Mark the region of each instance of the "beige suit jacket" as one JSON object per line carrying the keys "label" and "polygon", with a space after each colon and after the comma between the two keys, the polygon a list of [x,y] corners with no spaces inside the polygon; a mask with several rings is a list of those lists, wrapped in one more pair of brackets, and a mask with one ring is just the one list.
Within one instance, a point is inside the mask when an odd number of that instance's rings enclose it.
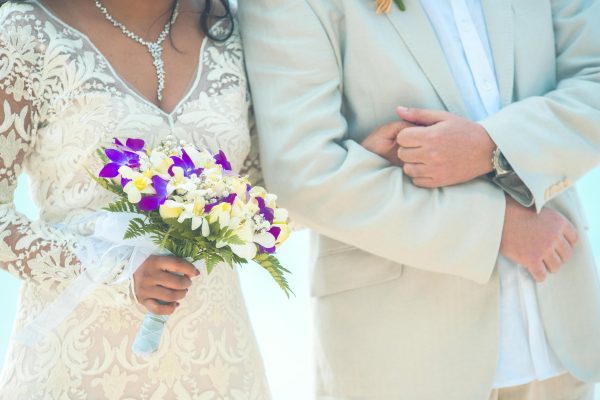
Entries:
{"label": "beige suit jacket", "polygon": [[[498,352],[499,286],[496,269],[505,207],[504,190],[484,179],[438,190],[419,189],[397,168],[361,147],[358,143],[377,126],[395,120],[396,105],[447,110],[465,116],[465,108],[430,23],[417,0],[405,0],[407,11],[376,15],[373,0],[241,0],[240,21],[257,118],[265,181],[299,221],[314,229],[314,264],[312,289],[315,299],[318,399],[482,400],[489,397]],[[482,0],[504,107],[500,112],[481,122],[534,196],[536,208],[552,207],[562,211],[582,232],[587,228],[572,184],[600,162],[600,0]],[[600,380],[600,286],[589,244],[584,238],[565,267],[538,287],[540,309],[550,343],[566,368],[581,380]]]}

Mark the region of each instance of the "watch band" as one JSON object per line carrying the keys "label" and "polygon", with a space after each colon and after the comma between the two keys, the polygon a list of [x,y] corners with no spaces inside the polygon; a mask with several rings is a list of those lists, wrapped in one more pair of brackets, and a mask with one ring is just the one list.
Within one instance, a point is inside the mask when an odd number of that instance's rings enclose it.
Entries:
{"label": "watch band", "polygon": [[510,164],[506,159],[498,146],[493,152],[492,157],[492,164],[494,171],[495,176],[503,176],[514,172]]}

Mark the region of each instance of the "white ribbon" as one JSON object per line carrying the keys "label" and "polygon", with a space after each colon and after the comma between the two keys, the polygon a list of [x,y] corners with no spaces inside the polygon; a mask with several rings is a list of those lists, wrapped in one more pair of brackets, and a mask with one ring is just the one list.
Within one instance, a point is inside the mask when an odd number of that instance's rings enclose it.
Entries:
{"label": "white ribbon", "polygon": [[[116,284],[122,283],[130,279],[139,267],[152,254],[165,254],[149,237],[142,237],[125,240],[123,238],[130,222],[133,218],[142,217],[137,214],[115,213],[104,211],[98,211],[83,220],[66,225],[72,226],[96,220],[94,234],[83,238],[76,246],[75,254],[82,264],[82,273],[66,286],[63,292],[34,318],[16,337],[18,341],[30,347],[36,345],[41,340],[46,337],[62,322],[99,286],[105,284],[110,280]],[[119,274],[119,268],[126,262],[125,269]]]}

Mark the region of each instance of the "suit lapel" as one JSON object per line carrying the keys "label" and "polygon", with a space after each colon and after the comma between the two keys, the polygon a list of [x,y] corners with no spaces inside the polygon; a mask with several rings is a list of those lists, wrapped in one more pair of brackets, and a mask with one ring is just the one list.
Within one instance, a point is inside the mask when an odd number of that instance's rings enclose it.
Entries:
{"label": "suit lapel", "polygon": [[445,60],[445,56],[434,31],[428,18],[418,1],[409,3],[406,11],[402,12],[396,7],[386,16],[395,28],[419,65],[426,75],[440,98],[450,112],[466,117],[465,107],[453,77]]}
{"label": "suit lapel", "polygon": [[513,100],[514,76],[514,22],[510,0],[482,0],[485,15],[488,34],[492,50],[497,77],[503,106],[510,104]]}
{"label": "suit lapel", "polygon": [[[435,90],[449,111],[465,116],[466,112],[455,82],[445,60],[445,56],[434,31],[427,16],[419,3],[416,1],[411,3],[405,12],[401,12],[395,7],[387,16],[409,49],[422,70],[424,71]],[[482,0],[491,47],[503,106],[510,104],[513,100],[514,78],[514,23],[510,0]]]}

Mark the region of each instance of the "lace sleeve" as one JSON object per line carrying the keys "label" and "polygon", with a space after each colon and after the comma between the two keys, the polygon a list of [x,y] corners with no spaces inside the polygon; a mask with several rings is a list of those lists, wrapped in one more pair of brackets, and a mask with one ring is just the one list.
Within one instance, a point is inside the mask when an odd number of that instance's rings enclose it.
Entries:
{"label": "lace sleeve", "polygon": [[76,246],[81,237],[69,231],[55,228],[42,221],[32,221],[16,210],[13,200],[17,181],[25,162],[33,150],[40,119],[41,101],[44,97],[38,73],[42,66],[43,56],[39,50],[39,42],[36,38],[36,24],[30,14],[22,12],[6,13],[6,4],[0,12],[0,267],[21,279],[34,281],[47,287],[57,289],[64,286],[82,273],[82,266],[75,254]]}
{"label": "lace sleeve", "polygon": [[73,240],[43,224],[31,222],[23,215],[17,212],[13,203],[13,198],[18,176],[21,172],[23,163],[31,149],[35,139],[37,124],[37,116],[34,104],[35,92],[31,77],[38,62],[31,26],[20,24],[11,25],[4,20],[1,26],[3,32],[0,36],[0,264],[2,268],[23,279],[31,278],[35,279],[50,274],[54,275],[52,265],[76,267],[78,263],[72,255]]}

